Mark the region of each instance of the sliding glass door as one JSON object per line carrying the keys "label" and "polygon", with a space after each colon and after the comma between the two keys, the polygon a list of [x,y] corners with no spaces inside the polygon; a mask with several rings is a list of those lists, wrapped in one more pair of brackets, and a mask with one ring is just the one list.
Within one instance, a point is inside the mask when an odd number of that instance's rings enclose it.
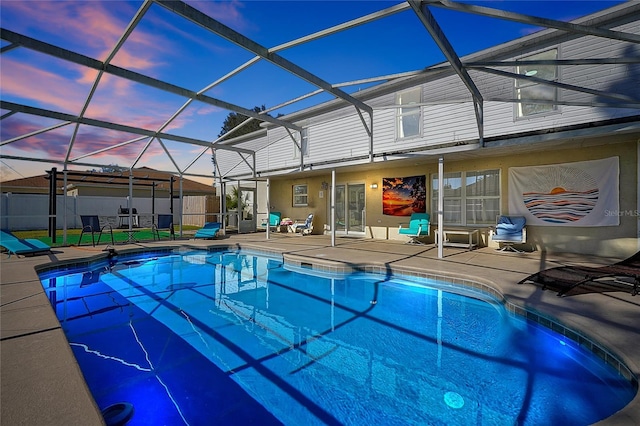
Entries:
{"label": "sliding glass door", "polygon": [[364,235],[365,231],[366,214],[365,205],[365,184],[341,184],[336,186],[336,233],[346,235]]}

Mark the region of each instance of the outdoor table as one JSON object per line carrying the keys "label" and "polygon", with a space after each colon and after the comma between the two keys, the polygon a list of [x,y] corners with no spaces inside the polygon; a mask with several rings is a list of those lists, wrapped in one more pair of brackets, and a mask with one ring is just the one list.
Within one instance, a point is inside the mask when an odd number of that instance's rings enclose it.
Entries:
{"label": "outdoor table", "polygon": [[[458,247],[467,248],[471,250],[478,245],[479,241],[479,230],[475,228],[455,228],[443,227],[443,239],[442,246]],[[449,239],[447,235],[468,235],[468,242],[454,242]],[[435,233],[436,237],[436,246],[438,243],[437,238],[438,240],[437,226]],[[475,243],[474,240],[474,234],[475,236]]]}

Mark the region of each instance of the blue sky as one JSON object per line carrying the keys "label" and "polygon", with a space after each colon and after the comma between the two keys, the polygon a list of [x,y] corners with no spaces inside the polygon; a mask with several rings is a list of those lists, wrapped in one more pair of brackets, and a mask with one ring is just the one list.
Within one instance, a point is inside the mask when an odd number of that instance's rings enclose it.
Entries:
{"label": "blue sky", "polygon": [[[444,57],[412,11],[408,10],[380,20],[279,52],[282,56],[332,84],[419,69],[444,61]],[[153,4],[111,63],[197,92],[253,57],[251,53],[173,14],[158,4]],[[138,1],[58,1],[3,0],[0,4],[1,27],[100,60],[105,59],[142,3]],[[190,5],[268,48],[400,3],[396,1],[254,1],[188,1]],[[0,58],[0,97],[4,100],[76,115],[80,112],[98,72],[22,48],[4,52]],[[186,99],[113,76],[104,75],[84,116],[157,130],[183,105]],[[263,104],[268,108],[315,90],[314,86],[265,61],[260,61],[241,73],[205,93],[210,96],[250,109]],[[540,29],[520,24],[434,8],[432,12],[460,56],[529,34]],[[473,4],[566,21],[615,5],[618,1],[487,1],[473,1]],[[214,141],[220,131],[224,119],[230,111],[194,102],[166,129],[168,133]],[[64,127],[0,147],[3,155],[64,159],[74,126]],[[81,126],[70,157],[76,158],[137,136]],[[2,141],[60,123],[55,120],[16,114],[0,122]],[[8,180],[42,173],[53,165],[0,158],[0,180]],[[147,141],[141,140],[113,151],[95,154],[84,161],[129,166]],[[174,169],[159,144],[154,143],[136,166],[147,166],[165,170]],[[166,146],[181,168],[190,163],[203,148],[167,141]],[[326,94],[271,113],[288,113],[331,98]],[[206,174],[211,172],[210,155],[205,155],[188,171]],[[362,85],[343,89],[352,92],[367,87]]]}

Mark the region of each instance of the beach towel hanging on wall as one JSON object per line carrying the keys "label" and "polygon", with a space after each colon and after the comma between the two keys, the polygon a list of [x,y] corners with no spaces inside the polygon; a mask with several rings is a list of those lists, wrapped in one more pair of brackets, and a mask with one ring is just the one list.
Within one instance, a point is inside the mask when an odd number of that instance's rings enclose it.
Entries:
{"label": "beach towel hanging on wall", "polygon": [[525,215],[528,225],[551,226],[619,226],[619,157],[611,157],[606,159],[529,167],[509,167],[509,215]]}
{"label": "beach towel hanging on wall", "polygon": [[395,216],[411,216],[412,213],[426,213],[426,179],[425,175],[417,176],[393,178],[383,178],[382,182],[383,214]]}

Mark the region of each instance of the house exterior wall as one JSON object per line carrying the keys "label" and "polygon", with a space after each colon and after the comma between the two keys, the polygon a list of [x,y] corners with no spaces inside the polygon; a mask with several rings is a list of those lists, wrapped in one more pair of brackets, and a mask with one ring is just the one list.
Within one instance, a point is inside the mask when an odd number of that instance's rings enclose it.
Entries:
{"label": "house exterior wall", "polygon": [[503,158],[507,167],[502,166],[502,210],[507,213],[508,193],[507,184],[508,167],[530,166],[592,160],[617,156],[619,160],[619,208],[621,213],[619,226],[593,227],[553,227],[531,226],[527,227],[527,240],[538,249],[553,252],[572,252],[605,256],[618,256],[622,257],[640,250],[638,238],[638,173],[638,146],[637,141],[640,134],[626,136],[626,142],[585,148],[543,151],[529,156],[517,155]]}
{"label": "house exterior wall", "polygon": [[[509,167],[546,165],[619,157],[620,212],[624,212],[618,226],[596,227],[558,227],[530,226],[527,232],[529,241],[536,249],[554,252],[570,252],[623,257],[638,250],[639,224],[638,166],[640,134],[637,130],[639,108],[606,108],[602,105],[612,100],[608,95],[621,96],[637,103],[640,98],[640,64],[596,64],[587,65],[557,65],[557,80],[564,84],[589,88],[591,92],[557,88],[559,103],[556,110],[524,117],[517,117],[515,78],[471,68],[468,72],[483,95],[483,134],[486,147],[480,147],[478,125],[471,95],[459,76],[450,70],[427,73],[415,83],[390,82],[386,92],[379,87],[354,94],[373,108],[372,141],[354,107],[336,102],[284,117],[306,129],[308,136],[308,154],[301,160],[294,153],[294,142],[283,128],[267,127],[267,144],[256,153],[257,175],[271,178],[270,198],[271,210],[282,212],[283,217],[302,220],[310,213],[315,213],[314,233],[326,232],[330,219],[330,190],[324,189],[323,183],[331,182],[331,168],[337,171],[337,183],[364,183],[366,194],[366,238],[402,239],[397,232],[398,224],[407,219],[382,215],[382,178],[426,175],[430,201],[432,192],[430,176],[437,172],[437,158],[434,149],[445,157],[445,172],[499,169],[501,173],[501,213],[508,214],[508,187]],[[558,48],[558,59],[631,58],[640,56],[640,46],[617,40],[550,30],[543,31],[461,59],[466,63],[478,60],[523,60],[531,55]],[[396,93],[421,88],[421,135],[402,139],[397,138],[397,120]],[[617,23],[600,25],[613,30],[639,34],[638,15],[619,16]],[[292,187],[297,184],[308,184],[308,207],[292,207]],[[631,131],[625,135],[603,126],[626,117]],[[249,177],[253,170],[244,165],[233,163],[235,178]],[[516,66],[494,67],[515,74]],[[488,232],[486,226],[481,232],[482,241],[487,244]],[[362,111],[363,120],[369,125],[370,115]],[[470,151],[457,155],[453,152],[461,147]],[[249,147],[250,143],[243,139],[237,146]],[[378,183],[378,189],[369,188],[371,183]],[[568,128],[582,132],[568,133]]]}
{"label": "house exterior wall", "polygon": [[[445,156],[444,172],[501,169],[501,212],[508,215],[508,173],[510,167],[532,166],[593,160],[618,156],[620,169],[620,211],[626,213],[620,216],[620,225],[604,227],[559,227],[527,226],[527,243],[537,250],[552,252],[571,252],[606,256],[623,257],[638,250],[638,189],[638,134],[632,134],[621,138],[619,143],[595,146],[542,151],[532,155],[510,155],[497,153],[491,157],[480,157],[471,160],[447,161]],[[431,162],[418,165],[396,165],[392,162],[381,164],[373,170],[352,172],[336,170],[336,183],[364,183],[366,192],[366,238],[406,241],[406,237],[399,235],[397,231],[400,223],[408,221],[406,217],[387,216],[382,213],[382,178],[426,175],[428,199],[432,196],[431,175],[438,172],[437,162]],[[272,179],[270,195],[272,210],[282,212],[282,216],[302,220],[310,213],[314,213],[314,234],[320,234],[330,226],[330,190],[322,190],[322,182],[331,182],[331,176],[328,172],[324,175],[286,179]],[[292,207],[292,186],[296,184],[308,184],[309,203],[308,207]],[[482,245],[487,245],[489,228],[479,226]],[[378,183],[378,189],[369,188],[371,183]],[[427,211],[433,215],[437,214],[428,205]],[[434,228],[427,242],[433,242]]]}

